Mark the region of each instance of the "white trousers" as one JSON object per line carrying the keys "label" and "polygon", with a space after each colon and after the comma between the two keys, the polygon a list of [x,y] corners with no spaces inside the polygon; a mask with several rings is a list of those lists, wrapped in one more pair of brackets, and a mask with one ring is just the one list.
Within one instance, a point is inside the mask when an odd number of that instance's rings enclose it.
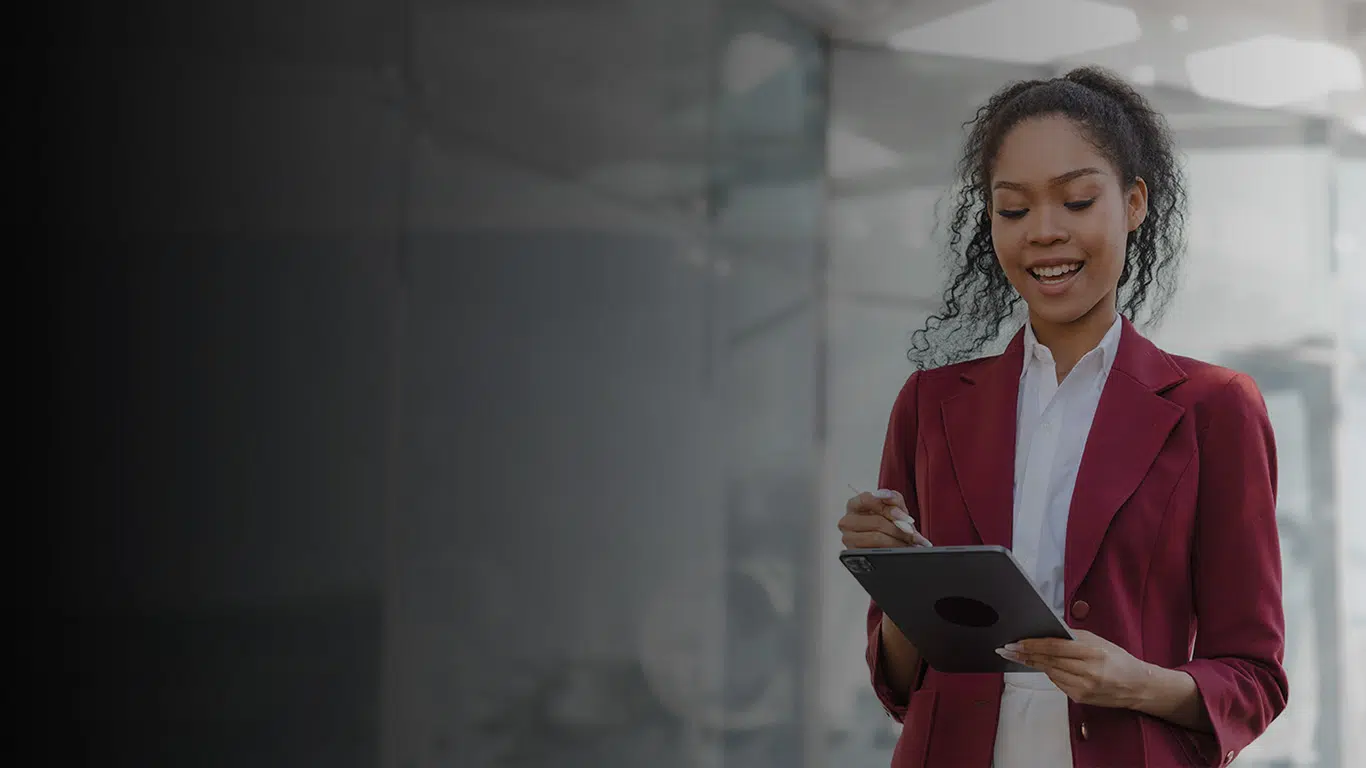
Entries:
{"label": "white trousers", "polygon": [[1006,673],[993,757],[992,768],[1071,768],[1073,764],[1067,696],[1043,673]]}

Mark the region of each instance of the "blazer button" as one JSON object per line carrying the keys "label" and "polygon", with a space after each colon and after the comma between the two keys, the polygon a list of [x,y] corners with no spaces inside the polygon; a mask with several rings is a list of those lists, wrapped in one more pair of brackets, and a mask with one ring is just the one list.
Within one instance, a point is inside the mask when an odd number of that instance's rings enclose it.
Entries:
{"label": "blazer button", "polygon": [[1232,751],[1229,751],[1225,756],[1225,765],[1231,764],[1236,754]]}
{"label": "blazer button", "polygon": [[1084,600],[1078,600],[1073,603],[1071,607],[1071,613],[1074,618],[1078,620],[1084,620],[1088,617],[1090,610],[1090,605]]}
{"label": "blazer button", "polygon": [[1079,731],[1080,739],[1085,742],[1089,737],[1088,728],[1086,723],[1082,722],[1080,725]]}

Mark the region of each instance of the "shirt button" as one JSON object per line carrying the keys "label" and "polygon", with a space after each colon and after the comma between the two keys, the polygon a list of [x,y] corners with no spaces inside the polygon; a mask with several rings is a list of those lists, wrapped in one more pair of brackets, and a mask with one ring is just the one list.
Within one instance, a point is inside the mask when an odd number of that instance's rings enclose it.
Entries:
{"label": "shirt button", "polygon": [[1084,600],[1078,600],[1073,603],[1071,609],[1071,613],[1074,619],[1079,620],[1084,620],[1088,617],[1090,610],[1090,604]]}

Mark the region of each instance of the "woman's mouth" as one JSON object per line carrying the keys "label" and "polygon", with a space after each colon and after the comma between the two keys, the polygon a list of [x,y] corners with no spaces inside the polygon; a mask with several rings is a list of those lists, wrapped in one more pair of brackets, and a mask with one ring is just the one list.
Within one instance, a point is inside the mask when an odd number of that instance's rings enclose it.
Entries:
{"label": "woman's mouth", "polygon": [[1027,270],[1031,276],[1044,285],[1060,285],[1072,279],[1084,266],[1084,262],[1072,262],[1074,263],[1031,268]]}

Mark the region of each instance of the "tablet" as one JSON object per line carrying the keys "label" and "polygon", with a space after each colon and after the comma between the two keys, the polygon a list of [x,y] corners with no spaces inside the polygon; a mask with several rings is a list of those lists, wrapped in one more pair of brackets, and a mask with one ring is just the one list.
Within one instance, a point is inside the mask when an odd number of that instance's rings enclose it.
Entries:
{"label": "tablet", "polygon": [[966,546],[847,550],[839,555],[844,566],[936,671],[951,673],[1025,672],[1036,671],[1001,657],[994,650],[1014,641],[1045,637],[1075,639],[1068,627],[1049,607],[1008,549],[997,546]]}

